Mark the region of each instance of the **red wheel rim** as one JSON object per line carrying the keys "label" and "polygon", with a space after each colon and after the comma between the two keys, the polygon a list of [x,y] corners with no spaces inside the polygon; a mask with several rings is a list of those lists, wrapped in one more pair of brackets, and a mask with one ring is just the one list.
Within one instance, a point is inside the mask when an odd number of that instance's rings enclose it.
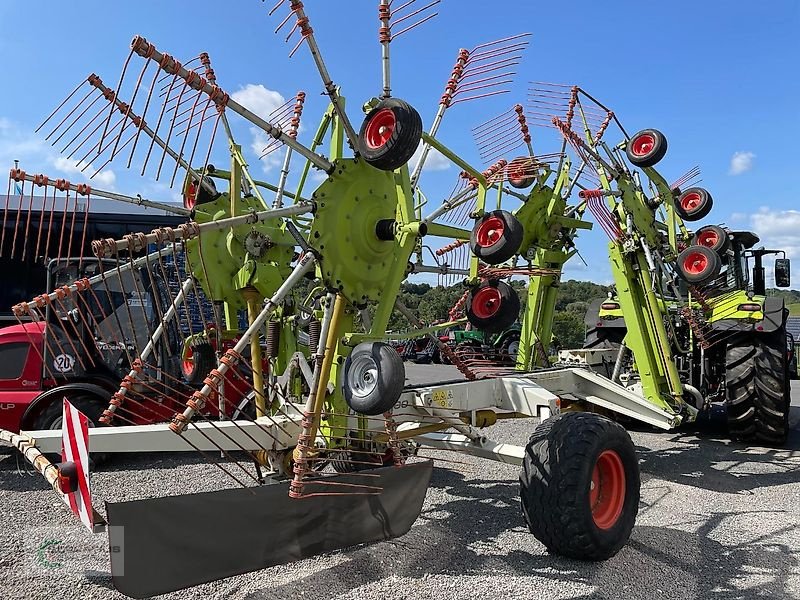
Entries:
{"label": "red wheel rim", "polygon": [[638,157],[646,156],[653,151],[656,142],[655,138],[656,137],[649,133],[645,133],[638,136],[631,141],[631,150],[632,154]]}
{"label": "red wheel rim", "polygon": [[196,204],[197,189],[193,181],[188,187],[184,197],[184,207],[190,210],[194,208]]}
{"label": "red wheel rim", "polygon": [[698,244],[709,248],[716,248],[720,241],[720,237],[715,230],[706,230],[699,233],[697,240]]}
{"label": "red wheel rim", "polygon": [[194,367],[193,352],[191,348],[188,348],[183,358],[181,365],[183,372],[185,376],[189,376],[192,372]]}
{"label": "red wheel rim", "polygon": [[396,118],[392,109],[384,108],[375,113],[368,123],[365,132],[365,140],[368,147],[372,149],[378,149],[385,145],[387,141],[391,138],[396,126]]}
{"label": "red wheel rim", "polygon": [[621,458],[615,450],[605,450],[599,456],[593,469],[590,490],[590,503],[593,519],[596,526],[601,529],[610,529],[618,522],[624,506],[626,491],[626,477]]}
{"label": "red wheel rim", "polygon": [[688,213],[696,210],[702,203],[702,198],[700,192],[688,192],[681,197],[680,202],[681,207],[684,211]]}
{"label": "red wheel rim", "polygon": [[692,251],[683,259],[683,269],[685,273],[692,275],[700,275],[704,273],[708,267],[709,263],[708,258],[705,254],[697,251]]}
{"label": "red wheel rim", "polygon": [[477,291],[473,297],[471,304],[472,311],[477,318],[484,319],[491,318],[499,311],[502,301],[500,293],[495,287],[486,287]]}
{"label": "red wheel rim", "polygon": [[494,245],[503,238],[505,227],[504,221],[498,217],[492,216],[480,223],[476,232],[476,240],[479,247],[488,248]]}

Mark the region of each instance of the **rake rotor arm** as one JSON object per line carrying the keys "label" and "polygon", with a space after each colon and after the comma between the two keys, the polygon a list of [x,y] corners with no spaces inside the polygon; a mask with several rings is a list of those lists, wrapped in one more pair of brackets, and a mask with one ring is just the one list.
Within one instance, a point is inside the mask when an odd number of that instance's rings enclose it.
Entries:
{"label": "rake rotor arm", "polygon": [[150,244],[161,242],[165,239],[178,241],[190,239],[208,231],[219,230],[243,224],[254,224],[262,221],[310,212],[313,208],[313,203],[301,203],[279,209],[255,212],[200,224],[193,222],[188,223],[175,228],[164,228],[155,230],[149,234],[143,234],[135,236],[128,236],[120,240],[106,239],[93,242],[93,251],[98,258],[113,256],[117,252],[124,250],[141,251]]}
{"label": "rake rotor arm", "polygon": [[194,285],[193,278],[189,277],[183,283],[179,292],[175,297],[138,358],[134,363],[127,376],[123,380],[123,384],[114,395],[111,402],[101,417],[101,422],[110,424],[117,407],[122,403],[130,384],[137,380],[142,370],[142,365],[149,357],[156,347],[167,328],[167,324],[174,318],[179,308]]}
{"label": "rake rotor arm", "polygon": [[86,196],[90,195],[147,207],[166,211],[177,215],[188,216],[191,211],[164,203],[144,199],[140,196],[134,197],[90,187],[86,184],[74,184],[63,179],[51,180],[42,174],[29,174],[19,169],[12,169],[10,176],[14,181],[30,181],[37,185],[47,185],[50,181],[60,191],[71,191]]}
{"label": "rake rotor arm", "polygon": [[299,29],[302,37],[292,54],[303,40],[306,41],[323,83],[325,92],[329,97],[353,150],[358,154],[358,137],[345,111],[336,85],[332,80],[321,54],[308,18],[303,8],[303,3],[299,0],[290,0],[291,11],[296,15],[296,24],[294,30]]}
{"label": "rake rotor arm", "polygon": [[178,435],[182,434],[198,410],[202,409],[207,399],[214,390],[209,381],[213,383],[212,376],[217,377],[221,381],[234,362],[249,345],[252,337],[258,334],[266,321],[292,289],[303,277],[315,267],[317,260],[313,254],[309,252],[302,256],[292,272],[271,298],[265,300],[265,304],[259,315],[255,318],[236,344],[233,349],[228,350],[218,366],[206,379],[203,388],[195,394],[190,402],[198,408],[194,409],[190,404],[182,413],[176,414],[170,426],[171,430]]}
{"label": "rake rotor arm", "polygon": [[[104,85],[100,77],[92,73],[87,79],[90,84],[101,92],[106,99],[113,103],[118,110],[137,126],[147,135],[174,160],[191,174],[194,179],[199,182],[208,192],[213,193],[214,189],[185,161],[181,155],[176,152],[149,127],[143,119],[133,113],[131,107],[122,102],[114,91]],[[184,213],[178,214],[188,214],[189,210]]]}
{"label": "rake rotor arm", "polygon": [[145,58],[150,58],[158,64],[159,68],[172,75],[176,75],[187,82],[191,88],[206,94],[221,108],[229,108],[259,128],[272,137],[282,142],[306,158],[323,171],[328,172],[334,167],[328,160],[314,152],[285,133],[278,127],[265,120],[235,101],[219,87],[210,83],[193,71],[187,70],[173,59],[159,51],[143,37],[137,35],[131,43],[131,47],[136,53]]}
{"label": "rake rotor arm", "polygon": [[[70,294],[88,288],[109,278],[108,274],[102,273],[89,278],[84,278],[61,288],[59,292],[53,292],[36,297],[33,301],[21,303],[14,306],[12,310],[16,316],[30,315],[36,318],[35,308],[42,308],[48,304],[54,302],[59,297],[60,293]],[[131,270],[137,269],[147,263],[171,254],[174,250],[170,247],[165,247],[144,256],[114,267],[113,273],[118,274]]]}

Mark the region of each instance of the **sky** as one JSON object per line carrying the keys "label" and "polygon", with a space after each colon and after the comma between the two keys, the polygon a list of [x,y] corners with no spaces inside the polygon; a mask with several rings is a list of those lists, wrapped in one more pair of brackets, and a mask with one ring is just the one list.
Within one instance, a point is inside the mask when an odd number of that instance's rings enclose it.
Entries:
{"label": "sky", "polygon": [[[579,0],[560,4],[515,0],[489,4],[482,0],[442,0],[436,18],[392,42],[392,92],[418,108],[427,130],[459,50],[518,33],[533,34],[508,93],[455,106],[448,111],[438,138],[473,164],[483,168],[470,129],[524,100],[531,81],[545,81],[579,85],[613,109],[629,132],[652,127],[663,131],[669,140],[669,151],[657,168],[671,182],[696,164],[702,169],[702,183],[715,199],[714,209],[703,223],[724,223],[733,228],[754,229],[768,247],[785,249],[791,258],[800,259],[799,154],[793,146],[800,137],[800,41],[800,1],[780,0],[758,3],[735,0],[644,2],[637,0]],[[309,94],[299,139],[308,145],[327,102],[307,48],[302,46],[291,60],[288,55],[296,40],[284,41],[288,28],[276,35],[274,30],[288,11],[284,6],[270,18],[273,1],[237,0],[232,2],[145,0],[131,3],[85,0],[62,2],[0,0],[0,18],[5,26],[0,42],[0,76],[5,83],[0,99],[0,166],[18,159],[25,170],[82,181],[83,175],[33,130],[83,78],[93,71],[115,88],[133,36],[141,34],[161,49],[183,60],[207,50],[222,88],[261,117],[302,89]],[[305,7],[330,73],[348,100],[348,112],[357,128],[362,119],[361,104],[381,92],[380,49],[377,37],[377,0],[306,0]],[[177,197],[165,182],[141,177],[122,162],[102,170],[91,183],[95,186],[167,201]],[[611,281],[602,229],[598,228],[577,240],[588,267],[575,258],[565,268],[565,278],[588,279],[603,283]],[[281,151],[260,163],[254,151],[263,141],[247,122],[232,114],[231,125],[256,177],[277,181]],[[432,205],[449,195],[459,170],[438,157],[426,169],[421,185]],[[534,146],[538,152],[555,152],[560,144],[552,129],[533,128]],[[141,59],[133,58],[130,78],[141,70]]]}

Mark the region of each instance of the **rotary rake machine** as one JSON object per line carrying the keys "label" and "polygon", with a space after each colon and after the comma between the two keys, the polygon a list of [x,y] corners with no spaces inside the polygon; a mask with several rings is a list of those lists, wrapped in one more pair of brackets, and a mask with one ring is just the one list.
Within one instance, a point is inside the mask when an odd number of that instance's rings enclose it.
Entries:
{"label": "rotary rake machine", "polygon": [[[309,47],[330,103],[309,146],[297,140],[306,97],[302,92],[267,117],[253,113],[220,88],[207,53],[183,64],[142,37],[135,37],[115,90],[91,74],[47,120],[50,139],[84,170],[98,171],[116,160],[181,186],[183,209],[14,169],[11,179],[28,186],[31,202],[12,219],[42,227],[59,194],[95,196],[165,208],[190,217],[183,225],[92,242],[100,272],[14,307],[30,334],[50,332],[32,345],[41,356],[49,388],[28,410],[45,415],[53,398],[66,398],[99,425],[90,431],[92,453],[194,449],[228,476],[235,487],[219,491],[105,504],[111,546],[125,549],[110,556],[116,587],[133,598],[149,596],[357,544],[405,534],[419,514],[433,466],[419,449],[449,450],[520,465],[523,515],[532,532],[553,552],[594,561],[612,556],[627,542],[638,510],[639,476],[633,445],[624,429],[596,412],[619,413],[668,430],[693,415],[677,395],[663,402],[662,387],[642,394],[581,367],[552,367],[548,358],[556,291],[563,264],[577,253],[573,238],[592,224],[583,219],[587,209],[627,249],[654,220],[636,177],[624,169],[613,169],[620,190],[609,187],[610,166],[598,148],[617,158],[625,143],[610,150],[602,139],[615,115],[576,87],[534,86],[527,109],[520,104],[473,130],[486,170],[472,166],[436,137],[445,114],[458,103],[505,94],[529,40],[524,33],[460,51],[428,132],[414,107],[391,95],[390,42],[433,17],[438,1],[424,6],[379,2],[383,84],[380,96],[367,101],[358,131],[326,66],[302,2],[282,0],[271,12],[289,11],[277,31],[294,24],[288,36]],[[403,314],[419,336],[427,336],[464,375],[462,380],[406,387],[402,360],[387,342],[386,326],[393,311]],[[435,334],[466,323],[491,334],[506,329],[519,318],[520,300],[509,279],[515,275],[529,281],[516,364],[501,364],[455,353]],[[397,298],[401,283],[413,272],[463,280],[465,292],[444,323],[427,327]],[[267,135],[263,156],[286,148],[276,184],[253,179],[228,119],[235,115]],[[462,170],[457,185],[442,204],[424,214],[428,201],[419,184],[427,158],[434,149]],[[493,442],[482,431],[502,418],[543,418],[526,447]],[[534,154],[529,122],[559,129],[562,149],[552,154]],[[217,138],[224,136],[230,161],[228,171],[211,165]],[[56,435],[38,431],[35,444],[44,452],[56,450]],[[599,200],[604,198],[634,198],[612,214]],[[34,186],[53,198],[36,213]],[[113,366],[96,351],[102,347],[119,349]],[[433,252],[425,239],[444,238],[444,246]],[[325,175],[311,192],[312,169]],[[647,282],[631,276],[632,286],[648,291]],[[421,143],[421,157],[412,169],[408,165]],[[577,114],[584,138],[571,131]],[[17,436],[27,455],[32,440]],[[581,201],[569,204],[577,188]]]}

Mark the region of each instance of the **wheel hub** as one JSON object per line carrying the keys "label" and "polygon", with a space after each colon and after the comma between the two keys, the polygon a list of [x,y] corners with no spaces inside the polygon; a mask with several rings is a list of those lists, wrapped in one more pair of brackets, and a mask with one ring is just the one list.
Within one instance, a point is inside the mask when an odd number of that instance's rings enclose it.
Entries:
{"label": "wheel hub", "polygon": [[645,156],[651,152],[655,145],[655,139],[653,135],[649,134],[642,134],[634,139],[631,143],[631,151],[636,156]]}
{"label": "wheel hub", "polygon": [[376,234],[376,223],[395,219],[398,201],[393,172],[380,171],[357,159],[342,159],[335,162],[335,170],[312,195],[317,207],[310,235],[311,245],[319,252],[321,275],[327,286],[339,290],[353,303],[362,304],[368,301],[379,301],[396,259],[407,263],[407,258],[394,256],[397,246],[394,240],[382,241]]}

